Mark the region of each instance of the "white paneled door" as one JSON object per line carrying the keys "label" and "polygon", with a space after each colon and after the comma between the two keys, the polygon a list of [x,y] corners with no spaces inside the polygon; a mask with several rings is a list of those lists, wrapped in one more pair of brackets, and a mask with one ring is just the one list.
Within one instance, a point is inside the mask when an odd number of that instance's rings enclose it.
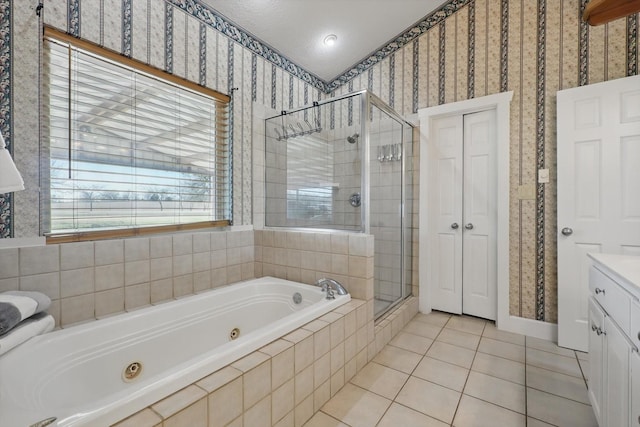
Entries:
{"label": "white paneled door", "polygon": [[431,222],[429,267],[433,309],[456,313],[463,313],[494,320],[497,314],[496,251],[496,215],[495,109],[469,114],[444,117],[434,121],[428,146],[430,162],[429,178],[434,191],[430,191],[429,206]]}
{"label": "white paneled door", "polygon": [[590,252],[640,255],[640,75],[561,91],[557,95],[558,238],[558,345],[587,352],[588,344],[588,276],[589,262],[586,254]]}

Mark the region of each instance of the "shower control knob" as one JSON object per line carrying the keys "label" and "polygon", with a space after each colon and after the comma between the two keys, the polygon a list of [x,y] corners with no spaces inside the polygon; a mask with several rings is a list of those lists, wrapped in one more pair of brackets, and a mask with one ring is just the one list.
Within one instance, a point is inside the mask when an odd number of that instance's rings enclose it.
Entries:
{"label": "shower control knob", "polygon": [[361,206],[361,194],[358,192],[356,192],[351,195],[349,199],[349,202],[352,207],[356,208]]}
{"label": "shower control knob", "polygon": [[465,229],[470,230],[472,230],[474,227],[472,223],[469,223],[465,225]]}
{"label": "shower control knob", "polygon": [[451,228],[454,229],[454,230],[459,228],[459,224],[455,222],[451,224]]}

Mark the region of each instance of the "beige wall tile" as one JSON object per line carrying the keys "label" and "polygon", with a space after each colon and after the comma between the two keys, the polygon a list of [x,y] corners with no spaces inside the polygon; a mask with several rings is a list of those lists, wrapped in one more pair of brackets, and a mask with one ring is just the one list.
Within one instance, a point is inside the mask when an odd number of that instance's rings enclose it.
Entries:
{"label": "beige wall tile", "polygon": [[250,409],[246,410],[243,415],[244,421],[245,426],[265,427],[269,427],[272,425],[271,422],[272,415],[271,414],[272,405],[271,400],[271,395],[268,395]]}
{"label": "beige wall tile", "polygon": [[19,274],[19,251],[16,247],[11,249],[0,249],[0,279],[3,279],[17,277]]}
{"label": "beige wall tile", "polygon": [[125,286],[135,285],[142,283],[149,282],[150,278],[150,265],[149,260],[141,260],[143,261],[125,262]]}
{"label": "beige wall tile", "polygon": [[95,316],[98,318],[116,313],[123,312],[125,307],[125,303],[124,288],[118,288],[95,293]]}
{"label": "beige wall tile", "polygon": [[149,238],[135,238],[131,239],[125,239],[125,260],[128,262],[146,260],[150,258],[150,245]]}
{"label": "beige wall tile", "polygon": [[105,240],[103,241],[98,241],[94,243],[95,259],[95,266],[120,263],[124,263],[124,240]]}
{"label": "beige wall tile", "polygon": [[158,280],[150,282],[150,300],[151,304],[156,304],[164,301],[168,301],[173,299],[173,279],[169,278]]}
{"label": "beige wall tile", "polygon": [[95,318],[95,298],[93,294],[84,295],[61,299],[61,325],[65,326]]}
{"label": "beige wall tile", "polygon": [[207,399],[204,397],[195,403],[179,412],[164,421],[163,427],[207,427]]}
{"label": "beige wall tile", "polygon": [[310,395],[312,395],[314,386],[314,369],[313,364],[297,374],[294,379],[295,383],[295,400],[296,406],[302,402]]}
{"label": "beige wall tile", "polygon": [[6,279],[0,279],[0,292],[11,291],[20,289],[19,288],[19,279],[16,277],[12,278]]}
{"label": "beige wall tile", "polygon": [[187,274],[182,276],[177,276],[173,278],[173,290],[174,298],[177,298],[193,294],[193,274]]}
{"label": "beige wall tile", "polygon": [[125,287],[125,309],[128,311],[150,305],[150,283],[141,283],[143,284],[134,285]]}
{"label": "beige wall tile", "polygon": [[294,409],[294,403],[295,383],[293,379],[290,379],[280,387],[272,392],[272,423],[274,425]]}
{"label": "beige wall tile", "polygon": [[316,387],[320,384],[322,384],[330,378],[331,372],[331,353],[327,353],[318,359],[314,363],[314,384]]}
{"label": "beige wall tile", "polygon": [[242,376],[223,386],[209,395],[209,427],[223,427],[242,414],[243,408],[243,403]]}
{"label": "beige wall tile", "polygon": [[20,275],[23,276],[54,272],[59,271],[59,245],[50,245],[46,246],[30,247],[19,248],[20,270]]}
{"label": "beige wall tile", "polygon": [[94,264],[94,242],[83,242],[81,243],[72,243],[60,245],[60,270],[72,270],[87,267],[92,267]]}
{"label": "beige wall tile", "polygon": [[258,366],[252,369],[244,374],[244,405],[245,411],[269,394],[271,391],[271,361],[267,360]]}
{"label": "beige wall tile", "polygon": [[313,401],[313,395],[311,395],[300,403],[296,405],[294,412],[294,423],[295,427],[302,427],[304,423],[309,420],[312,416],[314,411]]}
{"label": "beige wall tile", "polygon": [[278,387],[295,376],[294,375],[294,365],[295,361],[294,354],[294,348],[291,347],[272,357],[271,365],[272,363],[272,388]]}
{"label": "beige wall tile", "polygon": [[95,267],[95,287],[96,291],[101,291],[125,286],[124,285],[124,276],[125,268],[123,262],[118,264],[113,264]]}
{"label": "beige wall tile", "polygon": [[150,245],[150,258],[164,258],[172,256],[173,248],[173,240],[171,236],[160,236],[156,237],[152,237],[149,239]]}
{"label": "beige wall tile", "polygon": [[86,268],[75,270],[60,271],[61,296],[62,298],[86,294],[95,292],[94,277],[94,267]]}

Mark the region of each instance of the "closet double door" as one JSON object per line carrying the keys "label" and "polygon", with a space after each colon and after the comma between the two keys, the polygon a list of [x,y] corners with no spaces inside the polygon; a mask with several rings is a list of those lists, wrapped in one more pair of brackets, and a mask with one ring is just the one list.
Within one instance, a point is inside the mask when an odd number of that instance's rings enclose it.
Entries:
{"label": "closet double door", "polygon": [[497,181],[495,148],[496,144],[496,118],[495,109],[439,118],[432,123],[427,149],[429,158],[429,232],[429,288],[433,309],[459,314],[463,313],[488,319],[495,320],[497,315],[497,217],[496,194]]}

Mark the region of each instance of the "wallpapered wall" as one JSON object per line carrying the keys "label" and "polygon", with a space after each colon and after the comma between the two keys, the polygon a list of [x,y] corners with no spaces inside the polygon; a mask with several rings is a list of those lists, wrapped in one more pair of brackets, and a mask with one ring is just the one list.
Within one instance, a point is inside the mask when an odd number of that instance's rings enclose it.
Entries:
{"label": "wallpapered wall", "polygon": [[[45,23],[225,93],[233,93],[234,189],[234,223],[252,224],[251,122],[253,101],[278,111],[362,88],[371,89],[405,116],[425,107],[510,90],[515,91],[511,106],[510,265],[510,310],[513,315],[553,322],[557,320],[555,94],[557,90],[638,74],[638,14],[598,27],[589,27],[578,19],[587,0],[454,0],[331,82],[323,82],[193,0],[48,0],[43,7]],[[0,0],[0,127],[25,178],[27,190],[0,199],[0,237],[26,237],[39,235],[38,154],[38,124],[40,20],[36,14],[37,0],[20,1]],[[540,168],[551,169],[551,184],[536,185],[536,172]],[[535,189],[535,198],[520,197],[520,185]]]}

